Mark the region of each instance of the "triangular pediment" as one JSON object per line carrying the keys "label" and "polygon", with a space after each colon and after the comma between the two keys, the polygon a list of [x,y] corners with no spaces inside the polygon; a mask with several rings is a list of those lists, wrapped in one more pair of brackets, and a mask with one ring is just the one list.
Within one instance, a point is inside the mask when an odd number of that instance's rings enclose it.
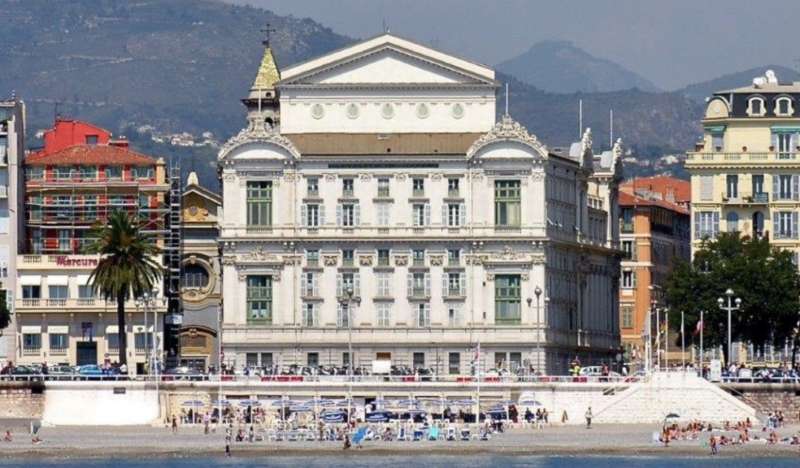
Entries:
{"label": "triangular pediment", "polygon": [[487,67],[455,57],[392,35],[386,34],[288,68],[283,71],[279,85],[321,84],[326,85],[369,84],[419,84],[446,85],[471,84],[494,85],[494,71]]}

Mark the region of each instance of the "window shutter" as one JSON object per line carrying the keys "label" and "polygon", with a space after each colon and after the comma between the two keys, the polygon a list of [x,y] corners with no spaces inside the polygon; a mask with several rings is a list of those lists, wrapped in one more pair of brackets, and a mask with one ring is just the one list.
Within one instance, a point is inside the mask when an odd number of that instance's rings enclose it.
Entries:
{"label": "window shutter", "polygon": [[800,199],[800,175],[792,175],[792,200],[796,200]]}
{"label": "window shutter", "polygon": [[797,239],[798,237],[798,212],[792,212],[791,216],[792,224],[792,230],[791,234],[793,239]]}
{"label": "window shutter", "polygon": [[318,208],[319,212],[319,225],[322,226],[325,224],[325,206],[324,204],[320,204]]}
{"label": "window shutter", "polygon": [[713,200],[713,176],[705,175],[700,177],[701,187],[701,200],[706,201]]}
{"label": "window shutter", "polygon": [[337,273],[337,296],[342,298],[343,294],[343,277],[341,273]]}
{"label": "window shutter", "polygon": [[360,296],[360,273],[355,273],[354,276],[354,295],[356,296]]}
{"label": "window shutter", "polygon": [[773,237],[777,239],[781,238],[781,236],[779,226],[780,226],[779,213],[777,212],[773,212]]}
{"label": "window shutter", "polygon": [[695,212],[694,215],[694,229],[695,239],[701,239],[701,228],[700,230],[701,222],[700,224],[701,218],[701,213],[699,212]]}
{"label": "window shutter", "polygon": [[424,307],[425,325],[428,326],[430,322],[430,305],[429,303],[425,303]]}
{"label": "window shutter", "polygon": [[713,226],[712,237],[717,237],[719,232],[719,219],[720,215],[719,212],[714,212],[713,215]]}
{"label": "window shutter", "polygon": [[343,312],[342,307],[342,303],[337,301],[337,326],[340,327],[342,326],[342,318]]}
{"label": "window shutter", "polygon": [[337,204],[336,213],[336,222],[337,226],[342,226],[342,206],[341,204]]}
{"label": "window shutter", "polygon": [[354,225],[356,226],[360,225],[360,205],[355,203],[354,208]]}
{"label": "window shutter", "polygon": [[772,133],[771,136],[771,144],[774,148],[775,153],[776,152],[779,150],[778,135],[777,133]]}
{"label": "window shutter", "polygon": [[426,273],[424,274],[425,286],[425,294],[426,296],[430,296],[431,292],[431,280],[430,273]]}
{"label": "window shutter", "polygon": [[780,199],[779,198],[779,175],[773,174],[772,176],[771,174],[772,184],[772,196],[774,200]]}
{"label": "window shutter", "polygon": [[460,294],[462,297],[466,297],[466,277],[465,273],[461,272],[459,275],[459,280]]}
{"label": "window shutter", "polygon": [[413,294],[413,276],[410,272],[407,275],[407,296],[411,297]]}
{"label": "window shutter", "polygon": [[444,204],[442,205],[441,216],[441,222],[442,226],[446,226],[449,225],[448,222],[448,216],[449,206],[448,204]]}
{"label": "window shutter", "polygon": [[442,274],[442,296],[443,298],[448,296],[448,275],[446,272]]}
{"label": "window shutter", "polygon": [[465,226],[466,224],[466,207],[464,203],[459,204],[459,222],[460,226]]}
{"label": "window shutter", "polygon": [[304,204],[301,205],[300,216],[301,217],[300,224],[302,226],[307,226],[307,209],[308,205]]}
{"label": "window shutter", "polygon": [[312,295],[315,297],[319,296],[318,285],[318,275],[314,274],[312,276]]}
{"label": "window shutter", "polygon": [[431,209],[430,204],[425,203],[424,208],[424,225],[426,226],[430,226],[431,222]]}

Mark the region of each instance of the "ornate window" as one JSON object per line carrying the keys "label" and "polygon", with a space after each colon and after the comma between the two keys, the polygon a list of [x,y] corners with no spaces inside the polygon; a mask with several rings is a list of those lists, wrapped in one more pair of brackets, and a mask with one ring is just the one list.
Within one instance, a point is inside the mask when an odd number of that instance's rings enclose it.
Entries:
{"label": "ornate window", "polygon": [[774,113],[779,116],[791,116],[794,112],[792,98],[785,96],[776,99],[775,104]]}
{"label": "ornate window", "polygon": [[272,190],[272,183],[269,181],[253,181],[247,183],[247,226],[271,226]]}
{"label": "ornate window", "polygon": [[516,180],[510,181],[495,181],[495,225],[505,227],[519,227],[521,223],[520,214],[521,216],[521,204],[520,181]]}
{"label": "ornate window", "polygon": [[270,324],[272,323],[272,277],[265,275],[247,276],[247,300],[248,322]]}
{"label": "ornate window", "polygon": [[209,273],[204,266],[197,264],[189,264],[184,267],[182,278],[184,288],[205,288],[209,283]]}
{"label": "ornate window", "polygon": [[519,325],[521,322],[521,280],[520,275],[497,275],[495,278],[495,323],[502,325]]}
{"label": "ornate window", "polygon": [[762,97],[752,97],[748,99],[747,114],[752,117],[760,117],[766,115],[766,108],[764,100]]}

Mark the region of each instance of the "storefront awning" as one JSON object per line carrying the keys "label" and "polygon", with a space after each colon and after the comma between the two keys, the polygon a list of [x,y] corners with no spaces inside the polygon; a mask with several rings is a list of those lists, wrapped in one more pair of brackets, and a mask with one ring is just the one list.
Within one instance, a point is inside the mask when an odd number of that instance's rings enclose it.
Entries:
{"label": "storefront awning", "polygon": [[714,134],[724,133],[726,126],[724,125],[714,125],[712,126],[708,126],[704,127],[704,130],[709,133]]}
{"label": "storefront awning", "polygon": [[90,275],[77,275],[76,280],[77,278],[77,284],[80,286],[88,285],[89,281]]}
{"label": "storefront awning", "polygon": [[47,332],[50,334],[69,334],[69,326],[67,325],[49,325],[47,328]]}
{"label": "storefront awning", "polygon": [[41,326],[37,325],[23,325],[21,328],[21,332],[24,334],[37,334],[41,333]]}
{"label": "storefront awning", "polygon": [[48,286],[67,286],[69,283],[69,277],[65,275],[49,275],[47,279]]}
{"label": "storefront awning", "polygon": [[22,275],[20,278],[20,284],[24,286],[41,285],[41,281],[42,279],[41,275]]}

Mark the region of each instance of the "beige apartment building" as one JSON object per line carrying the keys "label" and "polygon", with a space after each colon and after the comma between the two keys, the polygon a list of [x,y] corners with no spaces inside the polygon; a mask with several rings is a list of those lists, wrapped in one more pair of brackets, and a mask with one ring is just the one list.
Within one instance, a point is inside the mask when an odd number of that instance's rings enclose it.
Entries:
{"label": "beige apartment building", "polygon": [[769,70],[767,76],[754,79],[752,86],[717,92],[709,98],[703,121],[704,135],[693,152],[688,152],[686,166],[691,175],[692,253],[699,248],[703,238],[713,238],[721,232],[738,231],[745,235],[768,236],[774,244],[797,254],[800,249],[800,231],[797,226],[800,210],[800,82],[788,84],[779,82]]}

